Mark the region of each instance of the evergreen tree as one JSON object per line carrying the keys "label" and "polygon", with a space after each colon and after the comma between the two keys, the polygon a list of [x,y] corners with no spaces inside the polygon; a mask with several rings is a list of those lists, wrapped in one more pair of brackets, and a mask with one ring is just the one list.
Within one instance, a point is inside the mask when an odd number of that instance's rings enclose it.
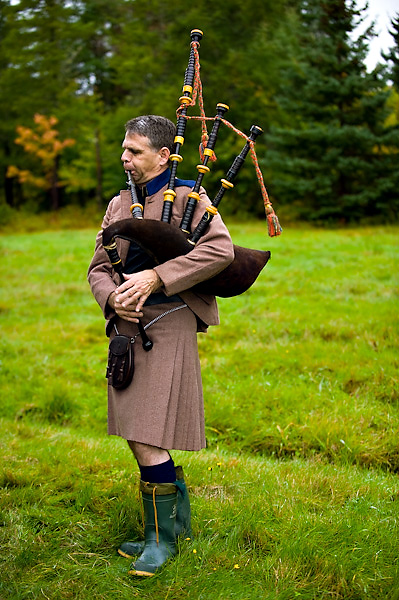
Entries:
{"label": "evergreen tree", "polygon": [[[17,162],[20,150],[14,143],[17,126],[33,126],[34,114],[39,113],[49,116],[60,111],[63,106],[70,105],[74,99],[77,86],[73,81],[74,68],[74,57],[77,51],[78,41],[74,27],[74,2],[65,3],[60,0],[20,0],[16,2],[2,0],[0,26],[2,35],[0,41],[0,105],[2,116],[0,123],[0,164],[4,174],[5,200],[11,205],[18,204],[14,197],[15,186],[7,173],[8,166]],[[29,169],[35,164],[27,155],[26,164]]]}
{"label": "evergreen tree", "polygon": [[392,30],[390,30],[390,35],[394,38],[395,44],[389,51],[388,53],[382,55],[385,60],[392,63],[390,66],[390,77],[397,91],[399,91],[399,12],[395,19],[394,17],[391,21]]}
{"label": "evergreen tree", "polygon": [[364,64],[369,40],[373,34],[373,26],[357,39],[352,38],[364,9],[357,10],[354,1],[334,0],[302,0],[300,8],[301,25],[296,46],[292,48],[291,63],[281,74],[281,85],[276,98],[284,123],[282,127],[274,128],[268,140],[269,147],[266,158],[266,164],[271,176],[270,192],[279,202],[290,205],[298,217],[323,222],[334,220],[356,221],[366,216],[389,214],[397,217],[399,206],[395,185],[394,157],[399,145],[395,130],[385,128],[387,91],[383,66],[378,66],[372,73],[368,73]]}
{"label": "evergreen tree", "polygon": [[[234,0],[227,3],[214,3],[211,9],[208,0],[198,0],[191,4],[183,1],[150,0],[146,2],[130,2],[121,28],[114,40],[116,52],[109,58],[114,84],[124,102],[118,113],[127,119],[136,114],[157,112],[175,121],[189,50],[191,29],[200,28],[204,34],[199,50],[205,110],[208,116],[214,115],[217,102],[222,102],[231,106],[225,118],[248,135],[251,124],[256,124],[266,129],[274,116],[272,98],[278,77],[277,66],[283,55],[277,57],[272,41],[285,24],[287,8],[293,0],[283,0],[279,3],[269,0],[248,0],[244,3]],[[253,166],[249,156],[237,182],[237,195],[232,193],[222,208],[224,213],[264,211]],[[243,140],[222,125],[219,133],[216,152],[218,160],[212,167],[204,182],[210,194],[218,189],[220,182],[235,156],[243,147]],[[179,168],[179,176],[195,179],[201,128],[198,121],[188,121],[183,155],[185,159]],[[190,108],[189,115],[198,115],[198,109]],[[264,138],[260,138],[258,147],[264,146]]]}
{"label": "evergreen tree", "polygon": [[[105,201],[125,183],[119,160],[123,123],[134,115],[149,113],[162,114],[174,120],[188,58],[191,28],[204,30],[200,53],[206,115],[214,115],[217,101],[231,105],[227,117],[237,128],[247,133],[253,122],[266,129],[275,115],[271,98],[276,86],[279,58],[274,54],[273,40],[286,22],[286,9],[297,1],[249,0],[245,3],[236,0],[211,6],[204,0],[189,4],[183,0],[158,0],[109,2],[102,0],[0,0],[0,109],[3,117],[0,123],[0,190],[0,199],[16,205],[26,201],[16,180],[6,176],[8,166],[18,164],[20,149],[14,142],[18,126],[32,128],[35,113],[56,117],[61,138],[73,138],[77,143],[64,152],[59,176],[70,183],[62,190],[61,203],[96,197],[98,202]],[[205,183],[211,195],[243,144],[240,137],[222,127],[216,151],[219,161],[214,165]],[[197,121],[188,124],[184,149],[184,161],[178,175],[189,178],[195,178],[201,129]],[[245,209],[249,212],[255,207],[263,208],[253,168],[249,159],[240,173],[238,192],[240,198],[245,197]],[[36,175],[37,162],[27,153],[24,167]],[[224,208],[238,210],[240,203],[232,193]],[[43,196],[42,208],[50,206]],[[17,202],[12,193],[20,193]],[[193,108],[189,115],[199,114]]]}

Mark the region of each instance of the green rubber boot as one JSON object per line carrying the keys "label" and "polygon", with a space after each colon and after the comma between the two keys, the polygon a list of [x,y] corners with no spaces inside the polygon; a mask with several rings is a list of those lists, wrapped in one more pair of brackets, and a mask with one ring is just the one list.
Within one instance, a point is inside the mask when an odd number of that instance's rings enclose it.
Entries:
{"label": "green rubber boot", "polygon": [[175,532],[177,537],[192,537],[191,522],[191,509],[188,491],[185,483],[183,470],[181,466],[176,466],[176,481],[175,483],[178,488],[178,495],[177,508]]}
{"label": "green rubber boot", "polygon": [[[192,537],[191,522],[191,509],[188,491],[185,483],[183,470],[181,466],[177,466],[175,469],[176,473],[176,480],[175,484],[178,488],[177,505],[175,528],[175,533],[176,537]],[[138,542],[128,541],[121,544],[121,545],[118,549],[118,553],[125,558],[132,558],[141,554],[144,549],[144,541],[136,541]]]}
{"label": "green rubber boot", "polygon": [[152,576],[171,558],[176,554],[176,546],[175,527],[177,504],[177,486],[172,483],[156,484],[140,481],[140,488],[143,502],[145,526],[145,543],[143,552],[140,556],[131,566],[129,575],[146,576]]}

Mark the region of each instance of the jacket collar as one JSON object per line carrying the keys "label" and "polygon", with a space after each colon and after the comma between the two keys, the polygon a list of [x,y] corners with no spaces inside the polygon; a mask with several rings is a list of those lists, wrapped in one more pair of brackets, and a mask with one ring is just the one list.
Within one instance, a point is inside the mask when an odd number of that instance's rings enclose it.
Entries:
{"label": "jacket collar", "polygon": [[169,182],[170,176],[170,171],[171,170],[167,169],[161,173],[153,179],[146,184],[141,190],[144,197],[153,195],[156,193]]}

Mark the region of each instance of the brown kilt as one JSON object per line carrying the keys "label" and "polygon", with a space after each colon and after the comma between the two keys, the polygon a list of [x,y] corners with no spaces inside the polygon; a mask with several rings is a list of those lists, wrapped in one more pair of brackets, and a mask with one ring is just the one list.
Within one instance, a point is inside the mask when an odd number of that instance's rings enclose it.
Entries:
{"label": "brown kilt", "polygon": [[[204,416],[202,385],[197,343],[197,324],[195,314],[187,307],[163,317],[146,331],[153,342],[153,348],[148,352],[143,350],[139,335],[134,344],[134,354],[135,368],[133,380],[129,387],[119,391],[108,385],[108,435],[120,435],[125,439],[135,441],[165,449],[198,450],[205,447]],[[144,316],[142,320],[144,325],[160,314],[180,304],[178,303],[165,303],[143,308]],[[116,323],[119,333],[133,336],[138,332],[137,325],[117,318]]]}

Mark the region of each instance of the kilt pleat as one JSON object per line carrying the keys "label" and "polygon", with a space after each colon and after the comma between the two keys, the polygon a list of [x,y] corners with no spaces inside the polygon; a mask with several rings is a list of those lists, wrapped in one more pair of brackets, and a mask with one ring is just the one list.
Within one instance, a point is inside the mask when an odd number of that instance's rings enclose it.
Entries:
{"label": "kilt pleat", "polygon": [[[108,434],[118,435],[126,439],[166,449],[199,450],[205,446],[203,394],[197,343],[197,324],[195,314],[188,308],[184,308],[162,318],[148,329],[148,335],[153,342],[153,348],[148,352],[143,351],[140,335],[136,340],[134,347],[135,370],[132,382],[128,388],[118,391],[108,384]],[[179,304],[173,303],[144,307],[143,325],[147,323],[158,315]],[[134,336],[137,332],[137,325],[118,319],[116,323],[119,333]]]}

